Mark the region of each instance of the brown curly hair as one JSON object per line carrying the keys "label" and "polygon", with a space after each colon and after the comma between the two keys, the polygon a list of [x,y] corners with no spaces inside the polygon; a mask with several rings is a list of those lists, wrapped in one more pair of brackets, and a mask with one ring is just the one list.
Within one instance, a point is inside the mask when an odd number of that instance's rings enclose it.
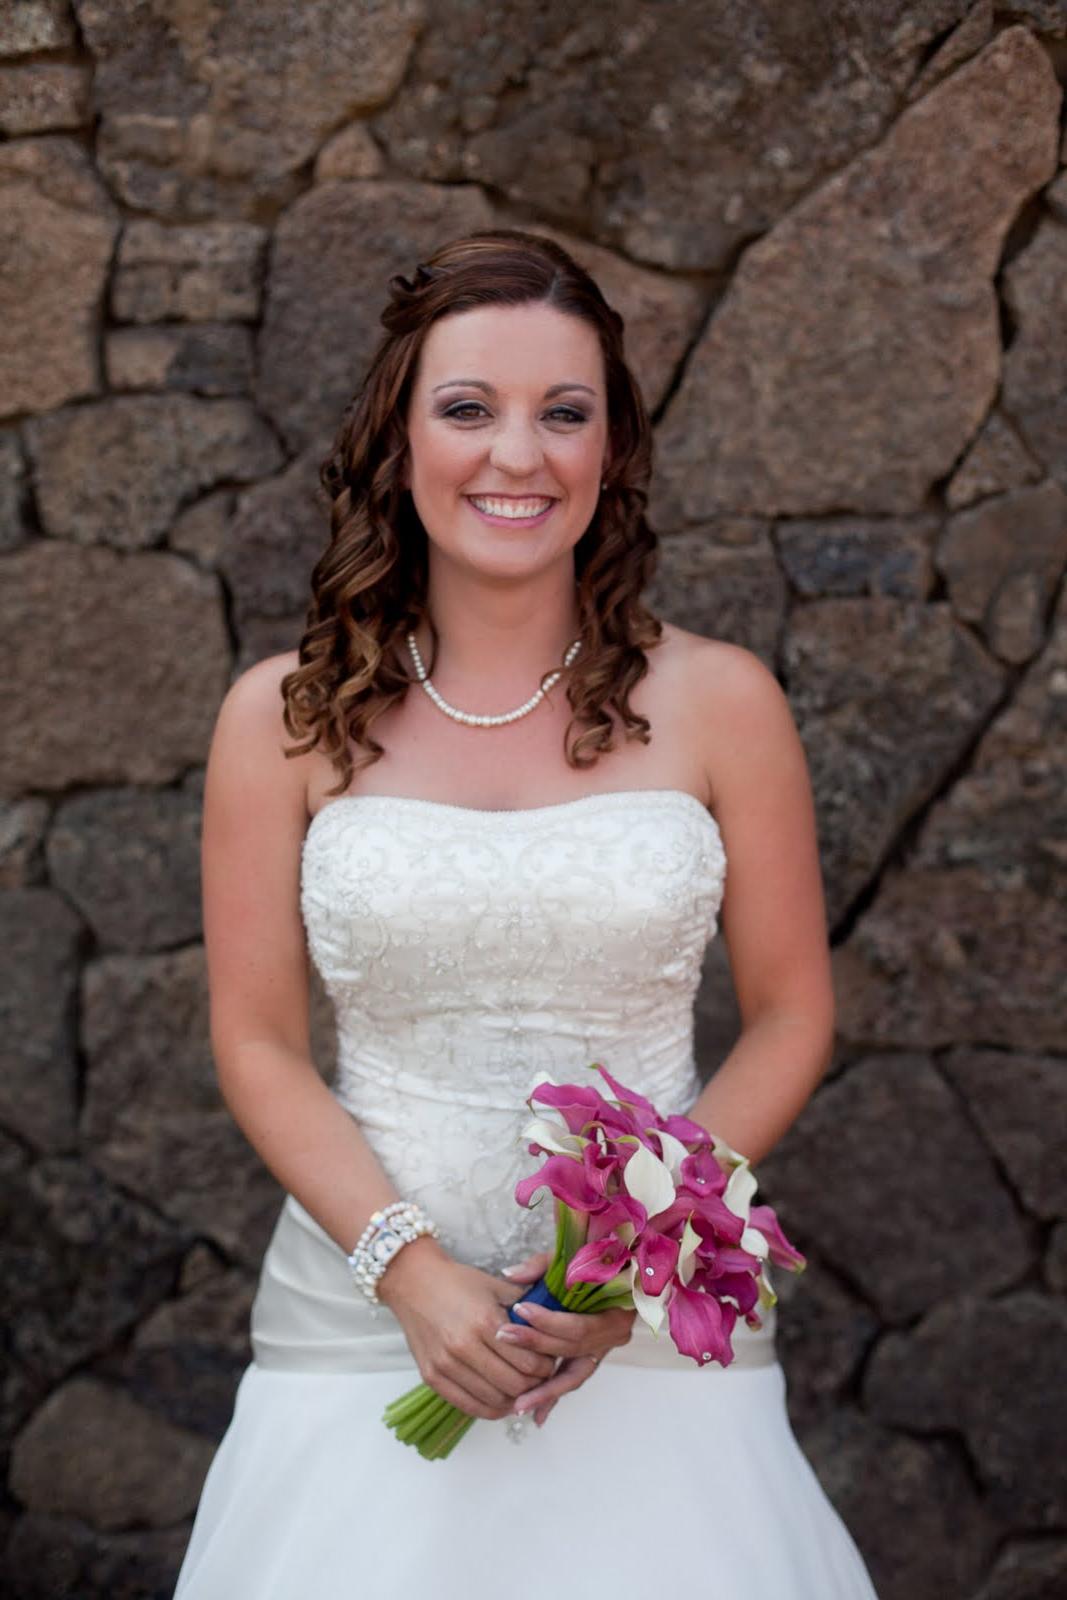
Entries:
{"label": "brown curly hair", "polygon": [[628,695],[649,669],[645,649],[661,641],[662,624],[638,597],[656,569],[657,537],[645,520],[652,455],[652,431],[643,400],[623,354],[623,319],[606,301],[592,277],[549,237],[502,227],[470,233],[446,243],[416,268],[412,281],[396,274],[389,280],[390,301],[381,314],[383,334],[361,387],[344,412],[332,448],[318,471],[329,504],[330,542],[312,572],[312,596],[299,649],[299,665],[282,679],[285,728],[300,743],[284,752],[291,757],[318,747],[331,759],[340,777],[330,795],[347,791],[354,771],[380,758],[385,749],[370,733],[374,722],[418,680],[404,668],[405,634],[426,617],[433,640],[430,674],[439,641],[427,608],[427,537],[401,476],[408,444],[405,420],[417,359],[428,329],[438,318],[483,306],[542,302],[591,323],[600,338],[606,377],[610,454],[596,515],[573,549],[582,647],[565,687],[573,713],[564,734],[567,763],[583,768],[614,747],[612,710],[621,718],[627,737],[650,741],[650,722],[630,708]]}

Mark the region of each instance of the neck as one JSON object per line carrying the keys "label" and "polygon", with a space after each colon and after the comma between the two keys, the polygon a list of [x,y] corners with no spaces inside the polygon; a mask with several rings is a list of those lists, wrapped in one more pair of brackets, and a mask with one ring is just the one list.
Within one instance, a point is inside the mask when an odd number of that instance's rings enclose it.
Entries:
{"label": "neck", "polygon": [[[505,702],[510,698],[522,700],[533,690],[544,673],[560,665],[566,649],[579,635],[579,611],[572,564],[518,584],[489,584],[465,575],[432,575],[428,591],[428,611],[438,635],[437,655],[432,668],[434,683],[443,694],[451,689],[461,701],[464,690],[470,688],[482,699]],[[428,667],[432,656],[432,636],[425,618],[415,631],[417,644]]]}

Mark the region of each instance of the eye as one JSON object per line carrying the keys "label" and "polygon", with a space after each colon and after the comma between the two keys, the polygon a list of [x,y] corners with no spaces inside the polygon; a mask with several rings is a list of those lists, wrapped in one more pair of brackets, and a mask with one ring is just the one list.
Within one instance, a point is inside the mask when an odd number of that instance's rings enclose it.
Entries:
{"label": "eye", "polygon": [[[469,415],[472,411],[477,414],[485,410],[480,402],[468,401],[457,404],[440,413],[444,416],[462,421],[478,419]],[[553,408],[547,415],[561,417],[564,422],[574,424],[585,422],[587,418],[585,413],[573,407],[562,405]]]}

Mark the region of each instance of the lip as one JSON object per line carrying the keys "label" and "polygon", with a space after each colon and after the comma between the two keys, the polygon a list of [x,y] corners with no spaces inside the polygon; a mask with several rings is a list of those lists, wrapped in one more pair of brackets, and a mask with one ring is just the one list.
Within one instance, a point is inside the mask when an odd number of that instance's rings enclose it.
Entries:
{"label": "lip", "polygon": [[[558,500],[553,497],[543,511],[532,517],[519,518],[494,516],[481,510],[474,502],[470,495],[465,496],[473,511],[489,525],[495,526],[526,529],[538,526],[552,513]],[[532,494],[522,496],[504,495],[486,495],[478,497],[516,501],[542,497]]]}

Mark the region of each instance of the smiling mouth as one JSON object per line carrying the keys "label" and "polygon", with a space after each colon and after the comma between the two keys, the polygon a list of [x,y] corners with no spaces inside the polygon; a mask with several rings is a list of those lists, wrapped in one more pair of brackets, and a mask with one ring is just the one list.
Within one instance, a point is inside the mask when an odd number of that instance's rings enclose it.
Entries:
{"label": "smiling mouth", "polygon": [[514,497],[510,496],[469,495],[465,496],[474,507],[487,516],[498,517],[518,521],[527,521],[543,515],[556,503],[555,497],[541,496]]}

